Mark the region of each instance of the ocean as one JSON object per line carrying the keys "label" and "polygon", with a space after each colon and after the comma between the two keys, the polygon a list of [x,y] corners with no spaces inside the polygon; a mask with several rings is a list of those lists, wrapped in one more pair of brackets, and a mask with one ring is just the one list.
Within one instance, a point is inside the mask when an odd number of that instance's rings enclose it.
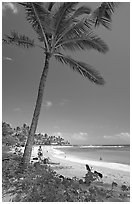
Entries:
{"label": "ocean", "polygon": [[114,169],[114,168],[117,169],[127,171],[129,171],[130,167],[130,146],[128,145],[117,145],[93,146],[89,145],[91,146],[69,146],[53,147],[55,148],[55,152],[58,156],[59,157],[64,157],[68,159],[66,160],[69,160],[81,163],[86,163],[93,164],[99,166],[99,165],[102,166]]}

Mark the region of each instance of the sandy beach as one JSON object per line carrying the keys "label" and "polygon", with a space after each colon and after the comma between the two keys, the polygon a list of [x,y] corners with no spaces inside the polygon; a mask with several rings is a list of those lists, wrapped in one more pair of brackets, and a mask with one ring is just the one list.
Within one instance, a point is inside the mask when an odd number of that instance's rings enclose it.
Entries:
{"label": "sandy beach", "polygon": [[[76,159],[68,157],[67,156],[65,153],[58,151],[56,147],[54,146],[42,146],[43,153],[43,157],[46,158],[50,158],[51,165],[54,170],[58,173],[63,175],[67,177],[76,177],[82,179],[85,175],[87,171],[86,170],[85,165],[86,164],[82,163]],[[114,168],[114,162],[112,167],[108,164],[110,163],[102,162],[89,161],[88,166],[89,164],[91,168],[92,166],[92,171],[98,171],[103,174],[103,179],[101,179],[101,182],[109,184],[112,184],[113,181],[117,183],[118,185],[122,185],[124,184],[129,186],[130,184],[130,171],[129,169],[125,169],[125,165],[118,166],[121,168],[117,169],[117,167]],[[36,145],[33,149],[32,154],[32,158],[37,156],[37,152],[38,148]]]}
{"label": "sandy beach", "polygon": [[[82,163],[78,160],[76,158],[70,157],[63,152],[63,148],[62,146],[62,151],[60,151],[60,146],[58,151],[58,146],[42,146],[43,158],[49,158],[50,164],[49,164],[52,168],[54,170],[59,174],[60,174],[66,177],[70,177],[71,178],[76,177],[80,179],[84,179],[85,174],[87,173],[85,165],[87,164]],[[108,190],[111,190],[112,185],[111,185],[113,181],[117,183],[118,185],[114,192],[115,192],[114,198],[111,198],[110,202],[123,201],[118,198],[120,193],[122,193],[121,191],[121,187],[123,184],[129,186],[130,186],[130,173],[129,169],[121,168],[124,167],[119,165],[120,169],[114,169],[113,166],[107,165],[109,167],[106,167],[106,162],[97,162],[93,161],[93,163],[90,159],[88,166],[92,167],[92,171],[97,171],[103,174],[103,178],[97,181],[94,181],[92,185],[98,186],[100,188],[104,188]],[[34,146],[32,152],[31,161],[33,157],[37,157],[38,149],[39,146]],[[12,202],[9,200],[13,198],[10,194],[6,194],[2,199],[3,202]],[[128,193],[129,196],[125,198],[124,202],[128,202],[130,201],[129,192]]]}

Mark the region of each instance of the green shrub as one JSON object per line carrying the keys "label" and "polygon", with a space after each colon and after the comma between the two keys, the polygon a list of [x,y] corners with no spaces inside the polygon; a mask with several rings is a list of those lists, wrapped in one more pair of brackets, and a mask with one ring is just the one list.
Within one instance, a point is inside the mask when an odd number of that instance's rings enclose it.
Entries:
{"label": "green shrub", "polygon": [[[3,190],[6,190],[7,195],[9,193],[14,196],[12,202],[102,202],[104,198],[104,200],[110,199],[112,196],[112,194],[108,197],[109,192],[107,192],[107,189],[98,187],[93,185],[93,180],[95,180],[94,174],[87,173],[85,177],[84,181],[73,177],[72,179],[64,177],[59,175],[54,171],[47,165],[42,165],[39,163],[34,164],[36,165],[31,165],[26,169],[23,172],[21,166],[22,157],[13,154],[8,158],[4,158],[2,167],[3,169],[2,175],[3,177]],[[92,185],[88,185],[91,184],[92,182]]]}
{"label": "green shrub", "polygon": [[12,194],[10,195],[14,195],[13,201],[16,202],[77,202],[90,201],[90,192],[88,191],[83,190],[80,186],[79,180],[74,178],[75,179],[69,179],[64,177],[64,179],[59,178],[59,175],[50,168],[49,166],[45,165],[43,166],[38,163],[37,165],[33,166],[29,166],[26,170],[22,172],[20,167],[21,159],[20,157],[16,156],[16,158],[12,157],[8,160],[4,160],[3,163],[3,189],[7,191],[6,192]]}

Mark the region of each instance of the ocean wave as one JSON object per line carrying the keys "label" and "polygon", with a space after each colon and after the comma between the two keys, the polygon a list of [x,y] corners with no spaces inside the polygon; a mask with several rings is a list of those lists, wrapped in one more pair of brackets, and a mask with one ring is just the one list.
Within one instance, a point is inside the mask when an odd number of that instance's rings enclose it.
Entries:
{"label": "ocean wave", "polygon": [[105,145],[107,146],[103,145],[104,146],[100,145],[96,146],[98,145],[90,145],[86,146],[82,145],[78,147],[83,148],[121,148],[125,146],[123,145],[110,145],[112,146]]}
{"label": "ocean wave", "polygon": [[74,147],[74,145],[54,145],[56,146],[51,146],[56,149],[59,148],[67,148]]}
{"label": "ocean wave", "polygon": [[56,149],[53,148],[53,153],[59,155],[64,155],[65,153],[63,151]]}

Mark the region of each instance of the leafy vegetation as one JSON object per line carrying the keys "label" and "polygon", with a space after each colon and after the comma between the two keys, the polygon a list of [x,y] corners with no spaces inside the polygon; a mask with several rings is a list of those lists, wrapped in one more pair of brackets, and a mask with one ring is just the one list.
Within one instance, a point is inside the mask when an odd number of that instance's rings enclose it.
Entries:
{"label": "leafy vegetation", "polygon": [[127,188],[122,187],[122,192],[117,192],[113,189],[109,189],[104,186],[103,185],[99,186],[95,183],[96,179],[92,177],[90,177],[88,171],[84,180],[74,177],[71,179],[58,174],[54,171],[53,171],[51,167],[47,165],[40,165],[39,163],[35,163],[38,165],[30,165],[25,171],[21,171],[21,167],[20,166],[22,157],[18,156],[13,157],[11,156],[9,160],[4,160],[2,165],[3,169],[3,194],[10,194],[10,196],[13,196],[11,201],[14,202],[94,202],[111,201],[111,199],[115,199],[118,201],[124,201],[128,196],[129,193]]}
{"label": "leafy vegetation", "polygon": [[[2,122],[2,143],[3,145],[12,146],[25,146],[28,135],[29,130],[29,126],[28,126],[25,124],[24,123],[22,127],[17,127],[13,129],[10,124],[6,123],[7,122]],[[47,134],[46,133],[44,134],[38,133],[40,134],[35,134],[34,139],[34,145],[70,145],[70,143],[69,142],[64,140],[62,137],[58,136],[50,136]]]}

